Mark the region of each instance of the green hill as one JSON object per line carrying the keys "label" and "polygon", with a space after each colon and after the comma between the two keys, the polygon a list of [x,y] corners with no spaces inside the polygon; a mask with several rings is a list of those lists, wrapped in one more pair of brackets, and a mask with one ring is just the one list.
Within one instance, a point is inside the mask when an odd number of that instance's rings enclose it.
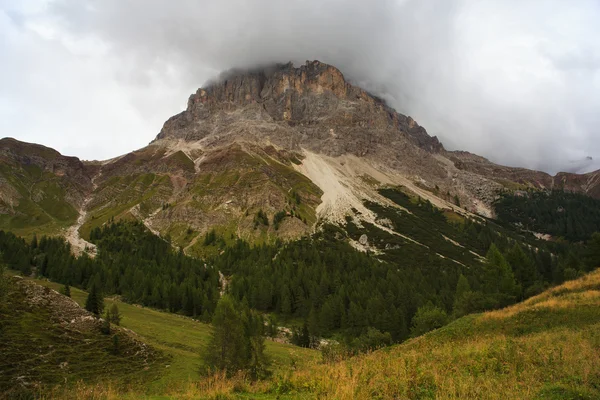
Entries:
{"label": "green hill", "polygon": [[131,331],[112,326],[109,332],[103,330],[102,322],[83,309],[69,298],[29,280],[18,277],[9,277],[6,298],[0,305],[0,352],[0,397],[12,398],[31,398],[37,393],[60,393],[62,387],[71,387],[82,380],[89,384],[110,382],[116,385],[134,387],[156,379],[163,373],[164,365],[170,361],[164,353],[144,343]]}

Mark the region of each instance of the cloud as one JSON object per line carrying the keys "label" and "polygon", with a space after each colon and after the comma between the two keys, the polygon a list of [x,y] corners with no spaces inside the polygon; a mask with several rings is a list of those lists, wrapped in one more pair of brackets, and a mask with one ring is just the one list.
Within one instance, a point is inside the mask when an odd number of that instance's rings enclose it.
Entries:
{"label": "cloud", "polygon": [[[559,0],[502,1],[436,0],[382,0],[369,2],[360,0],[233,0],[209,1],[180,0],[175,3],[164,0],[29,0],[26,7],[11,7],[0,2],[0,33],[10,32],[8,39],[0,41],[0,50],[14,56],[14,62],[2,67],[0,110],[14,136],[39,138],[41,130],[47,137],[41,142],[91,158],[114,156],[145,144],[155,136],[165,119],[184,108],[188,95],[219,72],[235,67],[248,68],[273,62],[320,60],[338,66],[350,80],[387,99],[398,111],[412,116],[433,135],[437,135],[448,148],[470,150],[500,163],[554,171],[572,168],[572,161],[591,156],[600,160],[600,113],[600,43],[596,39],[599,35],[600,6],[596,0],[582,0],[573,5]],[[20,85],[14,83],[35,81],[35,77],[50,82]]]}

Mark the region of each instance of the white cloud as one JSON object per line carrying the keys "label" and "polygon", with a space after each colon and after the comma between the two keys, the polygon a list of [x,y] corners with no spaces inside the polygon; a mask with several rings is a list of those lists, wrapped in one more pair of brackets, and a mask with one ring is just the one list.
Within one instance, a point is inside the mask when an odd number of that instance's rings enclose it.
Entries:
{"label": "white cloud", "polygon": [[0,0],[0,50],[9,61],[0,65],[0,108],[3,135],[39,142],[85,158],[110,158],[150,142],[167,118],[183,109],[190,93],[221,70],[267,63],[319,59],[339,67],[350,79],[388,99],[400,112],[411,115],[450,148],[470,150],[502,163],[540,168],[553,172],[589,155],[600,158],[600,142],[598,138],[600,95],[600,27],[600,5],[595,0],[583,0],[573,3],[556,0],[505,1],[433,0],[375,1],[349,0],[253,0],[200,1],[132,0],[57,0],[53,2],[29,0],[16,5]]}

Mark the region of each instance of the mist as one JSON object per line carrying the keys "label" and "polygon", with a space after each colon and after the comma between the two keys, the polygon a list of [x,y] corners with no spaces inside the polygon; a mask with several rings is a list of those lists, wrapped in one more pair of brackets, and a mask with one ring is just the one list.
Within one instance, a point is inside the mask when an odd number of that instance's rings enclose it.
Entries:
{"label": "mist", "polygon": [[600,2],[582,0],[575,3],[547,0],[513,1],[422,0],[388,1],[328,0],[278,1],[274,0],[180,1],[149,0],[47,1],[30,0],[16,5],[0,0],[0,49],[8,61],[0,67],[0,113],[3,135],[38,142],[84,158],[109,158],[140,147],[152,140],[167,118],[184,109],[188,95],[224,70],[292,61],[297,64],[316,59],[338,67],[350,81],[383,98],[401,113],[411,116],[432,135],[437,135],[448,149],[468,150],[501,164],[539,169],[552,173],[562,170],[583,172],[600,167],[600,40]]}

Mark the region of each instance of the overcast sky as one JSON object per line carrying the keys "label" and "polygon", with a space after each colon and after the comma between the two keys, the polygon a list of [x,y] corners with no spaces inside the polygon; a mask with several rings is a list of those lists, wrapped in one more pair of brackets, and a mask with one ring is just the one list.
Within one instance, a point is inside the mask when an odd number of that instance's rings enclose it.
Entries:
{"label": "overcast sky", "polygon": [[317,59],[338,66],[347,78],[387,99],[399,112],[412,116],[433,135],[437,135],[448,149],[462,149],[477,153],[499,163],[553,171],[577,168],[586,156],[594,156],[596,168],[600,167],[600,0],[525,0],[213,0],[0,0],[0,134],[53,147],[62,153],[86,159],[107,159],[144,146],[156,136],[166,119],[184,109],[189,95],[222,70],[268,63]]}

